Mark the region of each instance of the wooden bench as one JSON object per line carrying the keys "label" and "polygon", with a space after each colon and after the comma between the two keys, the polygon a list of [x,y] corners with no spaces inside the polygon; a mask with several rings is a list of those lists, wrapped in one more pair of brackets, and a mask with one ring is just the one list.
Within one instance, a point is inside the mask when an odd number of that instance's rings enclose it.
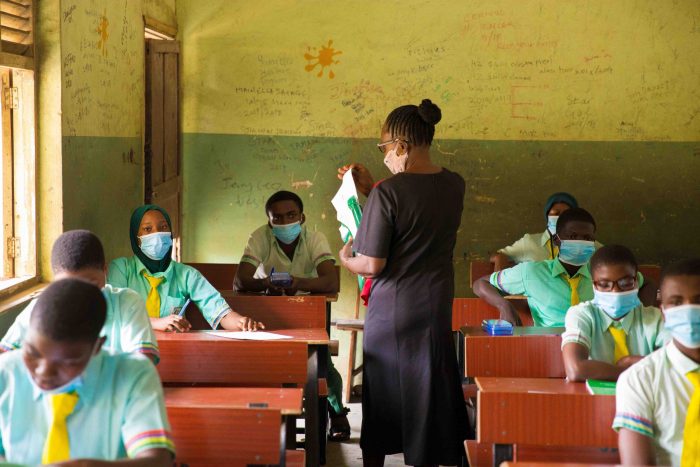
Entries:
{"label": "wooden bench", "polygon": [[617,433],[611,428],[615,412],[615,396],[590,395],[583,383],[571,383],[562,379],[546,378],[500,378],[480,377],[475,379],[479,388],[478,397],[478,443],[493,445],[493,466],[499,466],[502,462],[516,459],[520,447],[536,452],[540,460],[547,460],[547,453],[571,452],[568,448],[598,453],[603,452],[618,455],[612,449],[617,448]]}

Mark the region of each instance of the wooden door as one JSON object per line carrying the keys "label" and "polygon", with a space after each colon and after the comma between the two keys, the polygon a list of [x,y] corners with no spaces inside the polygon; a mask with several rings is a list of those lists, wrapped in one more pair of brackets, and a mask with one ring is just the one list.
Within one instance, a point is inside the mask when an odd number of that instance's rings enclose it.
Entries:
{"label": "wooden door", "polygon": [[174,241],[173,252],[176,260],[180,260],[181,243],[180,239],[181,225],[181,198],[182,184],[178,121],[179,43],[173,40],[146,39],[146,128],[144,153],[145,157],[145,202],[159,205],[167,211],[171,217]]}

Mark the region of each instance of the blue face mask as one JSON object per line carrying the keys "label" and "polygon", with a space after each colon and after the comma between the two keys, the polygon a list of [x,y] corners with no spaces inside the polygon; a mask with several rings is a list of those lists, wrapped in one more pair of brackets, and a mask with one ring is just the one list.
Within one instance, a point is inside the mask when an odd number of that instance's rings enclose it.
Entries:
{"label": "blue face mask", "polygon": [[607,315],[616,320],[622,318],[635,308],[642,304],[638,297],[638,289],[622,292],[602,292],[594,289],[594,298],[592,302],[603,310]]}
{"label": "blue face mask", "polygon": [[551,235],[555,235],[556,233],[556,227],[559,216],[548,216],[548,219],[547,228]]}
{"label": "blue face mask", "polygon": [[149,258],[156,261],[163,259],[172,246],[172,236],[171,232],[158,232],[153,234],[145,235],[138,238],[141,240],[140,250]]}
{"label": "blue face mask", "polygon": [[593,241],[571,240],[561,240],[561,244],[559,247],[559,259],[565,263],[576,266],[581,266],[587,263],[591,257],[595,252],[595,244]]}
{"label": "blue face mask", "polygon": [[280,225],[272,224],[272,230],[275,237],[281,242],[285,244],[290,244],[294,242],[299,236],[302,230],[301,223],[298,221],[294,223]]}
{"label": "blue face mask", "polygon": [[679,342],[685,347],[695,349],[700,348],[700,305],[694,304],[688,304],[664,309],[665,324],[665,329],[669,331],[673,338]]}

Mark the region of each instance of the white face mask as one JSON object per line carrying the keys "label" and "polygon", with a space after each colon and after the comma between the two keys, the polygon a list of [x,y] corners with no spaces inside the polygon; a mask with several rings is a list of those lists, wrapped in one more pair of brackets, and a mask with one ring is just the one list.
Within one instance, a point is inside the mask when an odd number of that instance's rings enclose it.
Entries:
{"label": "white face mask", "polygon": [[401,156],[397,155],[398,145],[394,149],[387,152],[384,159],[385,164],[392,174],[396,174],[404,172],[407,164],[408,152]]}

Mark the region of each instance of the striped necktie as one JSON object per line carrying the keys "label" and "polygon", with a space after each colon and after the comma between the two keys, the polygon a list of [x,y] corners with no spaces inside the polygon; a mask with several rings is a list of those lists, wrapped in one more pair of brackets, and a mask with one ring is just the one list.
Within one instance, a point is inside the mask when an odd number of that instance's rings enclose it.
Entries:
{"label": "striped necktie", "polygon": [[70,443],[66,420],[69,415],[73,412],[79,398],[78,394],[74,392],[57,394],[51,396],[52,418],[42,455],[42,463],[47,464],[65,461],[70,459]]}
{"label": "striped necktie", "polygon": [[571,306],[579,304],[580,300],[578,292],[578,287],[581,277],[582,276],[577,276],[572,278],[567,276],[566,280],[567,280],[570,286],[571,290]]}
{"label": "striped necktie", "polygon": [[691,382],[693,386],[693,391],[688,408],[685,420],[683,439],[683,446],[681,464],[684,467],[700,467],[700,373],[697,371],[693,371],[686,374],[686,376]]}
{"label": "striped necktie", "polygon": [[160,316],[161,300],[157,288],[163,281],[165,277],[156,277],[148,275],[144,270],[143,274],[146,279],[151,287],[146,300],[146,307],[148,314],[149,318],[159,318]]}
{"label": "striped necktie", "polygon": [[614,362],[616,363],[622,358],[630,355],[629,350],[627,344],[627,337],[626,333],[624,329],[618,328],[611,324],[609,331],[613,338],[615,346],[614,349]]}

